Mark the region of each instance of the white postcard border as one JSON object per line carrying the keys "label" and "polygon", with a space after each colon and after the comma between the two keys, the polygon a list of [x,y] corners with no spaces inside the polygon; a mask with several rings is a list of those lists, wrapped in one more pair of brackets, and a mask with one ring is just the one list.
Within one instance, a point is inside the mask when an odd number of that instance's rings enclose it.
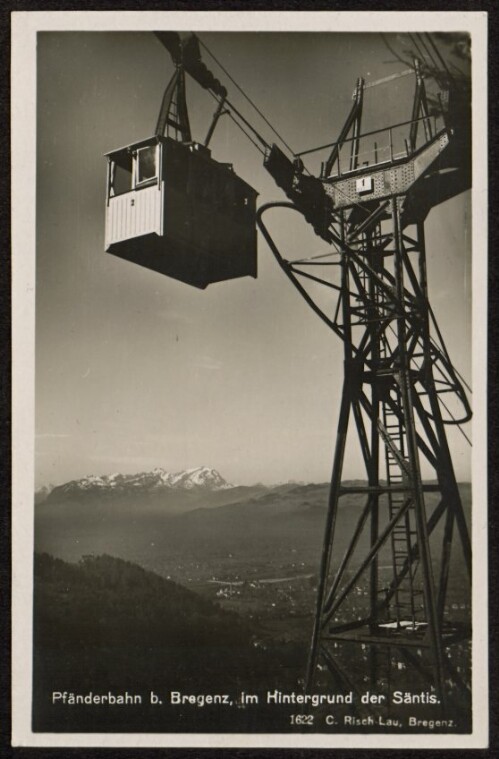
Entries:
{"label": "white postcard border", "polygon": [[472,645],[473,731],[471,735],[410,735],[411,743],[418,748],[486,748],[488,732],[487,485],[486,457],[487,445],[486,373],[487,361],[487,173],[487,14],[483,12],[377,12],[293,11],[279,12],[235,11],[222,12],[78,11],[30,11],[12,13],[12,182],[13,438],[12,541],[13,563],[12,618],[12,744],[16,746],[161,747],[403,748],[407,746],[408,735],[302,734],[67,734],[35,733],[31,732],[32,656],[34,436],[35,277],[36,145],[36,36],[39,31],[141,31],[162,28],[199,31],[302,31],[340,32],[379,31],[468,31],[472,37],[473,61],[473,135],[472,249],[473,253],[472,339],[474,400],[472,470],[473,498],[473,641]]}

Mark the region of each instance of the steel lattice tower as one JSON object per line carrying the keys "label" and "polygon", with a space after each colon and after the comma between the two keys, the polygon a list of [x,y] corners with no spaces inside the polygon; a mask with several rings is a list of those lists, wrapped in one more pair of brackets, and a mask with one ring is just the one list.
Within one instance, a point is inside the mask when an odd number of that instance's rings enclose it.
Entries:
{"label": "steel lattice tower", "polygon": [[[418,668],[415,649],[427,651],[431,663],[427,677],[444,703],[447,666],[445,649],[452,641],[469,638],[469,631],[451,621],[445,613],[452,546],[458,537],[467,572],[471,576],[470,539],[444,427],[466,421],[472,416],[463,386],[449,358],[428,299],[424,220],[432,207],[470,187],[469,144],[469,115],[466,97],[451,91],[437,118],[429,110],[423,77],[415,64],[416,87],[411,121],[383,130],[388,137],[389,155],[382,161],[374,141],[374,160],[368,165],[359,164],[364,81],[358,80],[352,110],[319,179],[328,202],[304,209],[318,234],[334,246],[337,260],[320,261],[325,255],[292,261],[283,259],[262,220],[262,213],[278,205],[304,212],[301,193],[313,179],[304,176],[297,162],[292,186],[279,181],[281,160],[274,145],[266,165],[294,203],[267,204],[259,212],[259,226],[283,270],[318,315],[344,342],[344,378],[322,555],[315,622],[308,671],[308,689],[315,683],[319,663],[334,675],[338,674],[333,645],[356,641],[372,648],[374,662],[380,651],[394,647]],[[341,483],[347,438],[359,440],[368,483],[349,487]],[[363,496],[364,504],[352,521],[348,546],[336,547],[336,529],[343,498],[352,494]],[[310,283],[329,287],[337,294],[334,314],[320,306],[309,287]],[[352,608],[352,596],[361,581],[368,589],[362,612]],[[450,398],[460,403],[459,419],[448,415]],[[408,134],[401,154],[394,146],[403,127]],[[339,274],[335,283],[322,273],[326,265]]]}

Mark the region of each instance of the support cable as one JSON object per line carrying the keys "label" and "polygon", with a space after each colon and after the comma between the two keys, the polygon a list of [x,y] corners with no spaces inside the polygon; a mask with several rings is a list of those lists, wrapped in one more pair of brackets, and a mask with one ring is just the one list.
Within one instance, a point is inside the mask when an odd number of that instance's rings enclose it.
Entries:
{"label": "support cable", "polygon": [[428,64],[428,54],[425,49],[424,49],[420,40],[418,40],[417,35],[409,34],[410,39],[416,51],[416,57],[418,57],[425,66],[429,69],[434,66],[434,62],[432,58],[429,58],[430,64]]}
{"label": "support cable", "polygon": [[250,135],[233,116],[232,113],[228,113],[229,117],[233,122],[240,130],[250,141],[262,155],[265,155],[265,152],[258,144]]}
{"label": "support cable", "polygon": [[418,39],[420,44],[430,59],[431,62],[434,69],[438,71],[439,67],[438,62],[434,56],[426,41],[421,33],[417,33],[416,36]]}
{"label": "support cable", "polygon": [[[470,447],[472,447],[472,443],[462,428],[461,423],[454,415],[445,403],[441,397],[441,393],[437,391],[438,401],[444,408],[452,420],[452,424],[457,426],[462,435],[468,443]],[[433,340],[431,340],[434,348],[438,353],[440,357],[448,360],[448,356],[443,355],[439,348]],[[414,358],[412,360],[418,372],[422,368]],[[395,336],[396,334],[391,324],[388,324],[388,328]],[[462,398],[464,393],[459,394],[459,388],[456,392],[462,404]],[[450,369],[457,374],[457,372],[452,364],[450,364]],[[430,414],[427,414],[429,418],[431,418]],[[451,422],[447,422],[448,425]]]}
{"label": "support cable", "polygon": [[209,49],[203,41],[198,37],[200,44],[206,51],[244,97],[250,104],[286,148],[290,152],[293,157],[295,154],[291,147],[286,142],[248,95],[243,90],[220,62]]}
{"label": "support cable", "polygon": [[454,81],[454,78],[451,73],[449,69],[445,60],[438,49],[438,48],[430,34],[426,32],[426,36],[428,40],[445,70],[451,81]]}
{"label": "support cable", "polygon": [[447,359],[447,360],[452,367],[455,373],[463,383],[470,393],[472,394],[472,390],[469,384],[460,373],[452,364],[450,357],[437,321],[434,312],[429,302],[428,307],[431,318],[442,348]]}
{"label": "support cable", "polygon": [[[241,131],[259,151],[263,155],[265,155],[265,150],[259,145],[257,143],[235,118],[233,112],[249,127],[253,133],[266,148],[269,147],[265,140],[261,137],[257,131],[231,104],[227,99],[225,102],[230,109],[225,111],[226,115],[228,115],[234,123]],[[214,100],[219,104],[221,101],[213,92],[209,91]]]}

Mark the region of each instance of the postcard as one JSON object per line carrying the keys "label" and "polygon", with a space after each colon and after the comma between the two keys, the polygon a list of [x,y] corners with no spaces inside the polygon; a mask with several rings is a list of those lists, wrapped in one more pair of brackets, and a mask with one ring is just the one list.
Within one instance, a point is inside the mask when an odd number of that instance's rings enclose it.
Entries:
{"label": "postcard", "polygon": [[15,12],[12,17],[13,307],[14,388],[13,509],[13,746],[126,747],[480,748],[488,742],[486,414],[487,258],[486,14],[479,12],[49,12]]}

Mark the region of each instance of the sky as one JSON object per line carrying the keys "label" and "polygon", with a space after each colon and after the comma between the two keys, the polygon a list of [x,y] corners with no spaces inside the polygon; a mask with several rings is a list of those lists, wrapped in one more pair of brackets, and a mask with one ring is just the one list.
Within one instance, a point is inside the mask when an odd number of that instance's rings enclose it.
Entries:
{"label": "sky", "polygon": [[[164,89],[173,71],[170,57],[153,34],[144,32],[45,32],[38,34],[37,120],[36,383],[36,486],[61,483],[90,474],[131,473],[159,467],[172,471],[203,465],[213,467],[234,484],[329,480],[342,383],[343,345],[307,306],[281,271],[260,235],[258,242],[258,277],[214,284],[202,291],[104,253],[106,152],[153,135]],[[198,35],[296,152],[335,140],[346,118],[357,76],[371,81],[403,70],[377,34],[265,33],[202,33]],[[430,298],[454,364],[468,381],[471,374],[471,250],[470,193],[465,193],[431,211],[426,228]],[[210,145],[215,160],[233,163],[236,172],[259,192],[258,204],[286,199],[262,166],[262,156],[226,116],[222,118]],[[363,127],[365,131],[410,118],[412,87],[409,76],[394,82],[388,98],[382,87],[369,90]],[[323,251],[323,244],[306,223],[276,212],[269,227],[287,257]],[[191,80],[187,96],[193,138],[203,141],[215,103]],[[229,89],[229,98],[271,142],[273,135],[207,55],[204,60]],[[470,478],[470,449],[458,430],[448,432],[458,479]],[[354,445],[347,449],[344,477],[364,476],[359,454]]]}

